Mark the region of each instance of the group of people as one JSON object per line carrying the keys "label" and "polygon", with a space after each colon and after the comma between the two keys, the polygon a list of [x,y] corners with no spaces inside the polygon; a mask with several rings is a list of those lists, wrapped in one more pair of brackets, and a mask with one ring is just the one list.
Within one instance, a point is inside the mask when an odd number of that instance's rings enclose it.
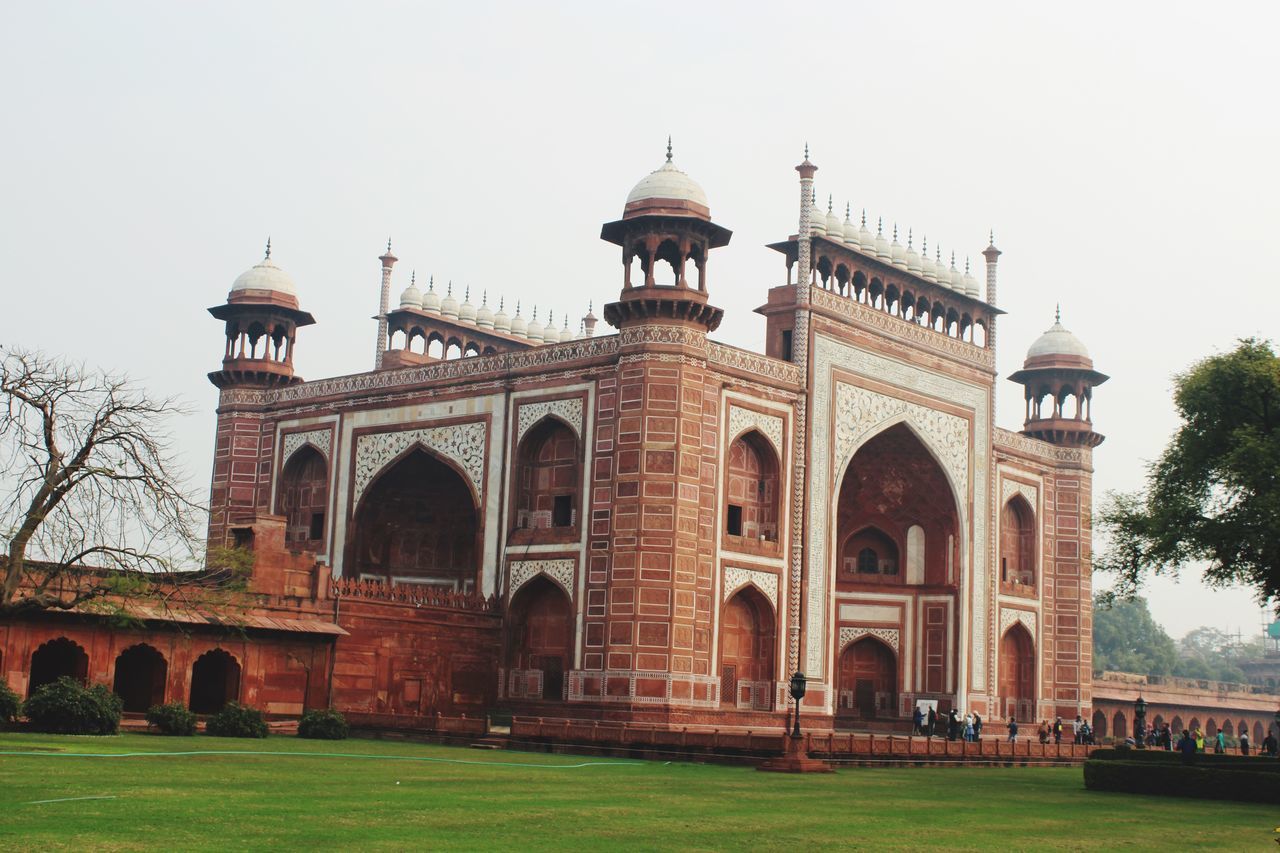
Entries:
{"label": "group of people", "polygon": [[1038,739],[1041,744],[1047,744],[1051,741],[1056,744],[1061,744],[1068,725],[1071,732],[1071,744],[1095,744],[1093,728],[1078,714],[1074,721],[1064,724],[1062,718],[1057,716],[1051,724],[1048,720],[1043,720],[1038,729]]}
{"label": "group of people", "polygon": [[[1167,722],[1158,731],[1154,729],[1146,733],[1145,744],[1150,747],[1169,751],[1176,750],[1188,758],[1198,753],[1204,753],[1209,746],[1215,754],[1225,754],[1227,750],[1226,737],[1220,728],[1212,739],[1207,739],[1205,734],[1198,726],[1191,729],[1185,729],[1175,738],[1175,734]],[[1280,746],[1275,735],[1269,732],[1261,744],[1260,755],[1276,756],[1280,750]],[[1238,747],[1240,755],[1249,755],[1252,748],[1248,732],[1242,729],[1238,741]]]}
{"label": "group of people", "polygon": [[913,733],[929,737],[943,736],[952,741],[962,739],[969,742],[977,741],[981,736],[983,721],[978,712],[971,712],[961,718],[957,710],[952,709],[945,715],[939,715],[934,707],[930,706],[927,714],[917,705],[913,715]]}

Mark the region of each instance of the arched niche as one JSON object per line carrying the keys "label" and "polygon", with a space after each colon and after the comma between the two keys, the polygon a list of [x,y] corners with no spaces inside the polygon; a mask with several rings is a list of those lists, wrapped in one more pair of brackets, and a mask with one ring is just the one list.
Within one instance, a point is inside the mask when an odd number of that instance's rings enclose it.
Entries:
{"label": "arched niche", "polygon": [[850,721],[897,717],[898,665],[895,653],[888,645],[875,637],[866,635],[846,646],[840,655],[837,677],[837,717]]}
{"label": "arched niche", "polygon": [[32,655],[28,687],[29,695],[40,687],[54,682],[63,677],[70,677],[83,684],[87,683],[89,660],[85,649],[75,642],[65,637],[60,637],[42,644]]}
{"label": "arched niche", "polygon": [[733,594],[725,604],[722,612],[719,640],[720,666],[720,697],[722,705],[745,709],[768,710],[772,708],[776,650],[776,617],[768,599],[757,589],[749,583]]}
{"label": "arched niche", "polygon": [[292,547],[314,551],[323,551],[325,537],[328,500],[328,463],[322,454],[310,444],[304,444],[288,458],[284,466],[277,494],[277,514],[286,517],[285,543]]}
{"label": "arched niche", "polygon": [[1037,536],[1034,510],[1021,494],[1015,494],[1005,503],[1001,513],[1000,538],[1000,578],[1007,591],[1017,592],[1020,586],[1033,591],[1037,584]]}
{"label": "arched niche", "polygon": [[214,649],[205,653],[193,663],[191,675],[189,709],[198,714],[213,714],[219,712],[228,702],[239,701],[241,666],[234,656],[222,649]]}
{"label": "arched niche", "polygon": [[124,712],[145,713],[152,705],[164,704],[167,673],[167,662],[160,652],[148,644],[138,644],[125,649],[116,657],[112,691],[122,698]]}
{"label": "arched niche", "polygon": [[[960,517],[950,480],[932,453],[905,423],[895,423],[864,442],[853,454],[843,474],[835,508],[835,526],[837,551],[836,582],[838,588],[872,584],[912,582],[933,585],[955,585]],[[878,572],[871,572],[866,552],[869,548],[883,561],[891,554],[893,569],[885,561]],[[905,577],[903,558],[904,545],[911,577]],[[910,546],[917,543],[921,546],[918,558]]]}
{"label": "arched niche", "polygon": [[725,479],[725,502],[723,520],[725,534],[739,542],[777,543],[779,530],[779,461],[771,443],[759,431],[752,429],[735,438],[728,449]]}
{"label": "arched niche", "polygon": [[541,530],[546,529],[575,530],[579,516],[581,480],[581,450],[576,433],[564,422],[553,416],[545,416],[524,434],[516,451],[514,529],[519,530]]}
{"label": "arched niche", "polygon": [[1092,729],[1095,740],[1099,741],[1107,736],[1108,730],[1107,718],[1104,712],[1098,710],[1094,712],[1092,722]]}
{"label": "arched niche", "polygon": [[1036,663],[1033,638],[1027,628],[1019,622],[1014,622],[1002,636],[999,648],[999,702],[1002,713],[1006,718],[1011,717],[1023,722],[1032,722],[1035,718],[1035,677]]}
{"label": "arched niche", "polygon": [[524,697],[559,700],[564,697],[565,675],[573,662],[574,618],[572,604],[564,589],[544,575],[539,574],[520,587],[513,597],[508,612],[509,629],[506,661],[508,670],[524,672],[541,672],[541,695]]}
{"label": "arched niche", "polygon": [[364,491],[354,517],[354,533],[344,565],[345,575],[393,583],[409,583],[433,586],[460,592],[472,592],[476,590],[480,567],[480,520],[474,497],[466,481],[455,468],[420,445],[414,445],[386,467]]}

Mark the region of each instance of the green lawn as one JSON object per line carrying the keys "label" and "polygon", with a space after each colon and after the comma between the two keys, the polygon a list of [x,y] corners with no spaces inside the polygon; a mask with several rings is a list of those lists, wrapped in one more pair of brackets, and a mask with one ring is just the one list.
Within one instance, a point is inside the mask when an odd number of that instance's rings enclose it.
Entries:
{"label": "green lawn", "polygon": [[[280,736],[261,741],[134,735],[103,738],[0,734],[0,847],[21,849],[438,848],[812,849],[839,846],[872,849],[1107,849],[1122,846],[1140,849],[1271,849],[1280,807],[1092,793],[1084,789],[1079,768],[969,768],[849,769],[830,776],[795,777],[736,767],[562,756],[365,740],[315,742]],[[192,751],[214,754],[166,756],[157,753]],[[270,755],[236,755],[235,750],[270,751]]]}

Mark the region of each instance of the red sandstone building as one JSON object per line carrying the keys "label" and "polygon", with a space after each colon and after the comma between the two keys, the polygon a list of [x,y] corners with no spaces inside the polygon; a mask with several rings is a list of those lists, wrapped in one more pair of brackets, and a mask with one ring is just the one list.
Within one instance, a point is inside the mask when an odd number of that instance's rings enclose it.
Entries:
{"label": "red sandstone building", "polygon": [[775,284],[758,295],[768,340],[763,354],[714,342],[721,316],[711,256],[730,242],[699,185],[668,161],[637,184],[600,236],[621,249],[621,290],[602,310],[612,334],[598,333],[590,312],[577,333],[521,316],[411,282],[392,306],[393,254],[384,253],[375,369],[307,382],[293,373],[297,332],[315,321],[300,305],[294,282],[268,257],[238,278],[224,304],[210,310],[225,326],[224,361],[209,377],[220,390],[209,541],[257,551],[252,603],[235,629],[157,614],[138,631],[114,630],[79,615],[0,626],[4,674],[22,691],[65,670],[130,691],[132,709],[166,697],[209,709],[232,697],[285,715],[329,703],[360,717],[409,720],[502,708],[542,716],[755,726],[781,724],[790,673],[807,674],[806,714],[818,724],[901,727],[921,699],[995,718],[1092,717],[1090,534],[1093,387],[1103,382],[1080,341],[1055,321],[1013,376],[1028,404],[1020,433],[994,425],[997,248],[986,247],[985,289],[952,261],[813,206],[814,164],[800,164],[798,233],[772,245],[782,259]]}

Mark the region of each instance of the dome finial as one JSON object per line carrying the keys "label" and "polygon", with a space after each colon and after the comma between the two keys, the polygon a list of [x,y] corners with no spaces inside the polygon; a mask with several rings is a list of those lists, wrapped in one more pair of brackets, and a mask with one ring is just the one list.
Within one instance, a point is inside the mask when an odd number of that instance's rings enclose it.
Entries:
{"label": "dome finial", "polygon": [[668,139],[666,154],[666,162],[671,163],[673,157],[672,138],[669,134]]}
{"label": "dome finial", "polygon": [[482,306],[487,306],[487,288],[482,291]]}
{"label": "dome finial", "polygon": [[877,236],[883,236],[883,217],[879,217],[878,222]]}
{"label": "dome finial", "polygon": [[415,285],[416,281],[416,269],[411,271],[411,287]]}
{"label": "dome finial", "polygon": [[848,202],[846,202],[846,218],[845,216],[846,221],[849,221],[851,216],[851,204]]}
{"label": "dome finial", "polygon": [[269,236],[266,243],[265,257],[264,260],[269,260],[271,256],[271,237]]}
{"label": "dome finial", "polygon": [[392,241],[391,237],[388,237],[386,253],[389,255],[391,252],[392,245]]}
{"label": "dome finial", "polygon": [[910,250],[913,246],[913,229],[909,227],[908,234],[908,247]]}
{"label": "dome finial", "polygon": [[1060,311],[1060,302],[1056,304],[1055,313],[1055,323],[1060,323],[1061,312]]}
{"label": "dome finial", "polygon": [[504,310],[505,296],[500,296],[500,300],[499,311],[501,312]]}
{"label": "dome finial", "polygon": [[434,288],[434,277],[432,274],[429,278],[429,291],[433,292]]}
{"label": "dome finial", "polygon": [[832,214],[833,200],[833,194],[829,193],[828,202],[828,214]]}
{"label": "dome finial", "polygon": [[809,156],[809,145],[806,140],[804,147],[804,160],[808,162]]}
{"label": "dome finial", "polygon": [[464,301],[469,303],[469,285],[467,285],[465,289]]}
{"label": "dome finial", "polygon": [[966,276],[970,274],[970,258],[966,256],[965,263],[965,274]]}
{"label": "dome finial", "polygon": [[989,230],[989,246],[994,246],[994,233],[993,228]]}
{"label": "dome finial", "polygon": [[861,214],[861,228],[864,229],[866,228],[866,210],[867,209],[863,208]]}
{"label": "dome finial", "polygon": [[893,227],[892,238],[895,243],[898,241],[898,226],[896,222],[894,222]]}
{"label": "dome finial", "polygon": [[447,293],[446,295],[451,297],[452,287],[452,283],[450,279],[448,282],[447,289]]}

